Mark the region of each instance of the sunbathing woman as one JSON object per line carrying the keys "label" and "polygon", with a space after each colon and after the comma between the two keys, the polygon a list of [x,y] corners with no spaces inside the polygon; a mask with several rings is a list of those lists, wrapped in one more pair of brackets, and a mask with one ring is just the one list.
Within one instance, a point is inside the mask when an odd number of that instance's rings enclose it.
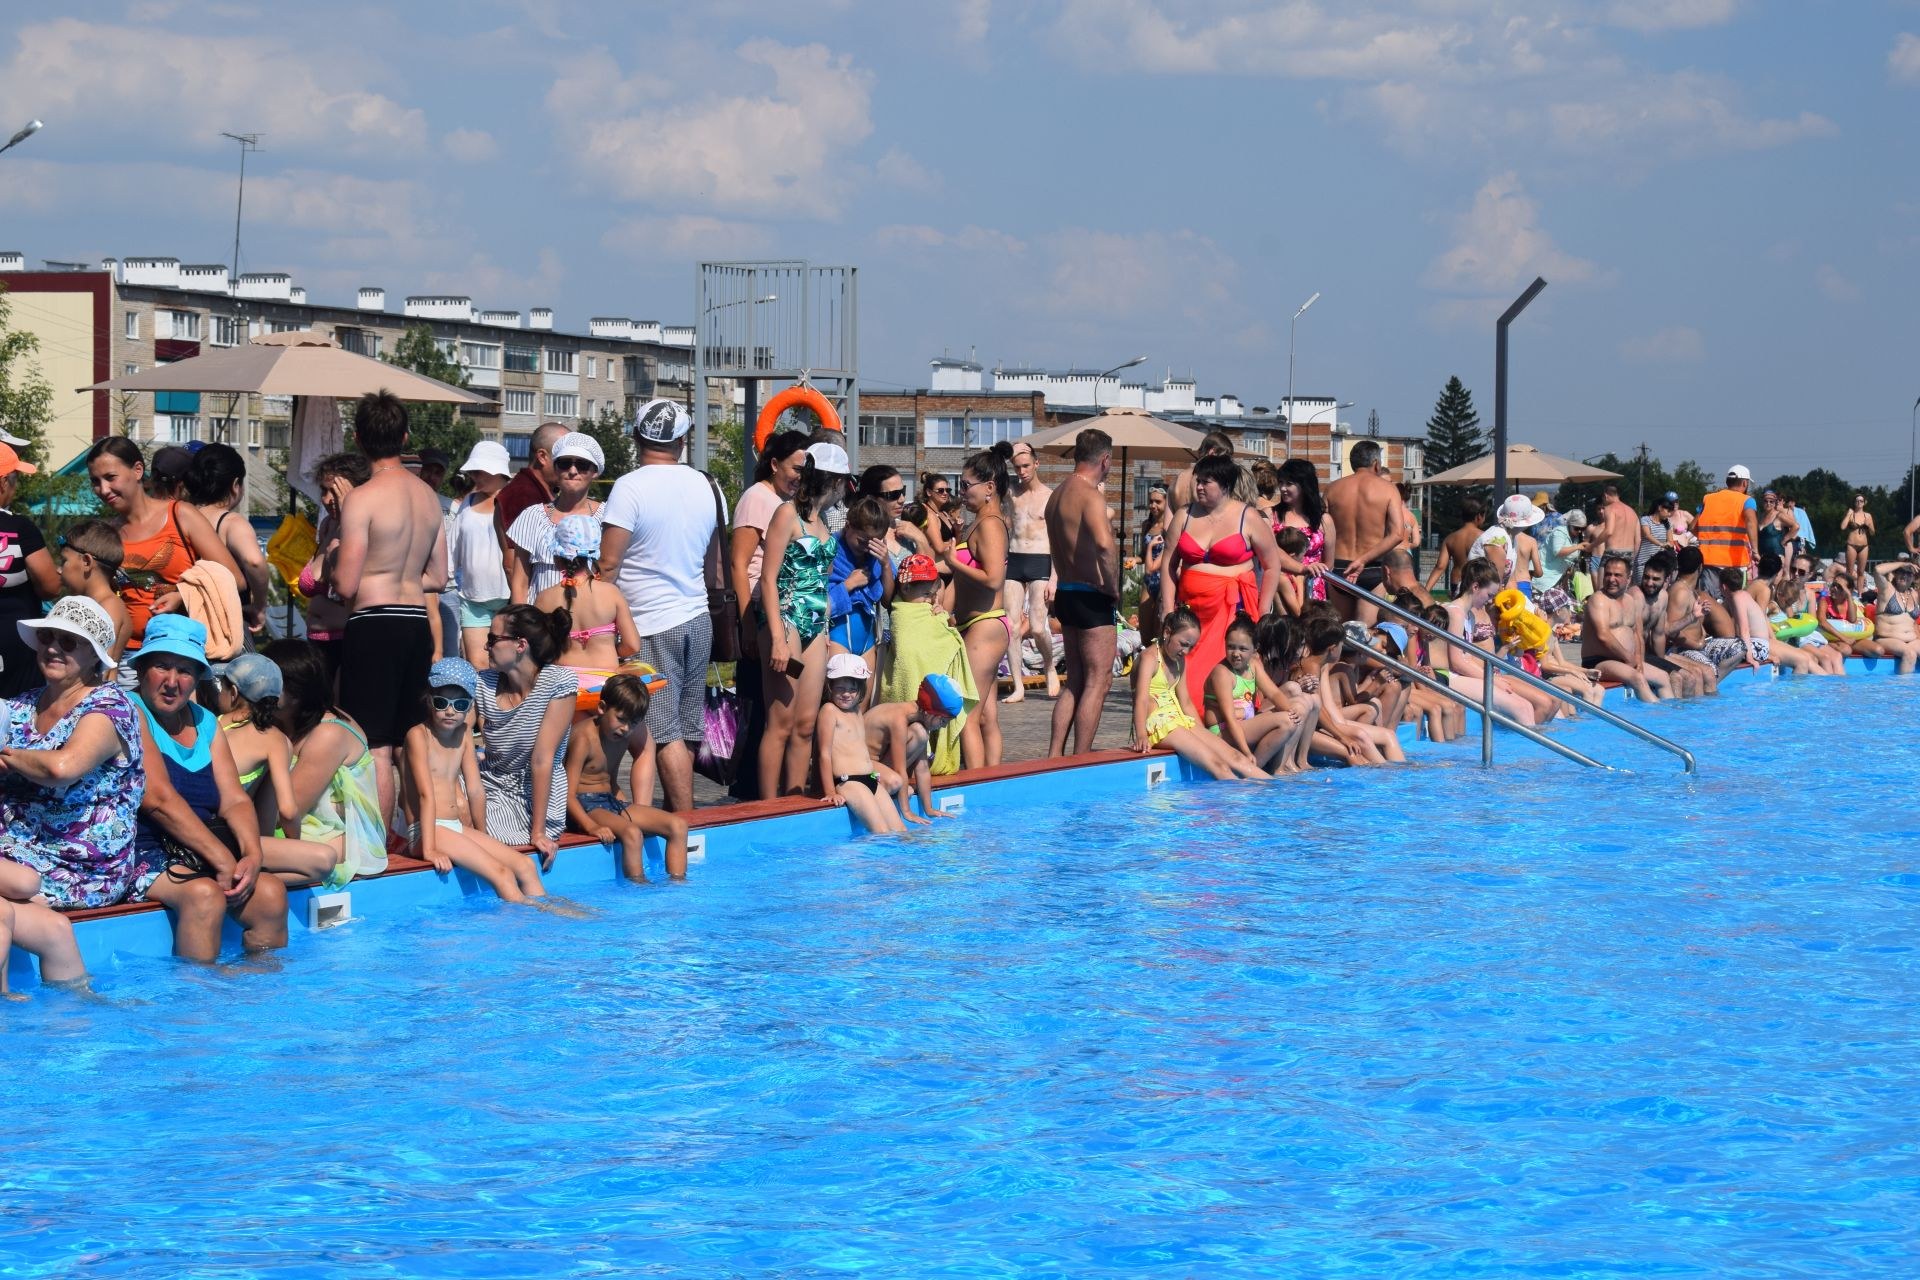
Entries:
{"label": "sunbathing woman", "polygon": [[1178,605],[1164,617],[1159,642],[1143,648],[1133,670],[1133,750],[1143,753],[1153,747],[1166,746],[1188,763],[1217,779],[1265,779],[1270,776],[1245,755],[1200,728],[1187,689],[1184,664],[1200,637],[1200,623],[1192,610]]}

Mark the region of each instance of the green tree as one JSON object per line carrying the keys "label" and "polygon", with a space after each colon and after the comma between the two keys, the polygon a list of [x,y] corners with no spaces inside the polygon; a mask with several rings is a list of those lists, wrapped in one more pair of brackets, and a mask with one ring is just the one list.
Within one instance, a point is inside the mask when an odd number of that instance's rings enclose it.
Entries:
{"label": "green tree", "polygon": [[636,464],[636,456],[628,422],[610,405],[602,408],[597,419],[580,421],[577,429],[595,438],[601,447],[606,463],[600,477],[601,482],[610,486],[612,481],[632,470]]}
{"label": "green tree", "polygon": [[[1435,474],[1483,457],[1488,453],[1487,437],[1481,426],[1470,392],[1456,375],[1449,378],[1428,421],[1425,450],[1427,474]],[[1428,527],[1443,536],[1453,531],[1461,522],[1460,510],[1461,500],[1469,490],[1451,486],[1430,489]]]}
{"label": "green tree", "polygon": [[750,478],[743,474],[746,437],[746,427],[742,419],[730,415],[709,422],[707,470],[726,496],[730,511],[736,505]]}
{"label": "green tree", "polygon": [[[416,453],[427,448],[437,448],[446,453],[452,466],[459,466],[480,438],[478,426],[460,414],[458,406],[447,404],[412,403],[408,405],[410,448]],[[408,328],[391,353],[380,358],[391,364],[463,388],[469,385],[463,367],[441,348],[426,325],[415,325]]]}

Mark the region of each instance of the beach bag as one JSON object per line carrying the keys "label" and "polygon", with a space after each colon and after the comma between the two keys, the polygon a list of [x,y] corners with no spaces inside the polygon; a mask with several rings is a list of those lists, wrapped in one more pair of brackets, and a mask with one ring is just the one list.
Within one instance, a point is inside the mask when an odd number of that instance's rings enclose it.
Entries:
{"label": "beach bag", "polygon": [[698,773],[719,785],[731,786],[735,777],[734,755],[738,744],[740,712],[740,698],[733,688],[710,682],[706,690],[703,714],[704,735],[694,764]]}

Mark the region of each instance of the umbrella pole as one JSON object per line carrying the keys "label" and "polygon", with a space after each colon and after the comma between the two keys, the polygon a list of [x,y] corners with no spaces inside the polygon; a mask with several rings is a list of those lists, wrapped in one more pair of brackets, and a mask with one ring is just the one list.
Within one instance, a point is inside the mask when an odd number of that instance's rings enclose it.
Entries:
{"label": "umbrella pole", "polygon": [[[288,426],[288,466],[290,471],[295,464],[293,446],[293,426],[299,419],[302,397],[295,397],[291,406],[291,415]],[[294,593],[290,585],[286,592],[284,623],[284,635],[289,638],[293,637]],[[287,493],[285,514],[290,516],[297,513],[297,496],[289,474],[285,481]]]}

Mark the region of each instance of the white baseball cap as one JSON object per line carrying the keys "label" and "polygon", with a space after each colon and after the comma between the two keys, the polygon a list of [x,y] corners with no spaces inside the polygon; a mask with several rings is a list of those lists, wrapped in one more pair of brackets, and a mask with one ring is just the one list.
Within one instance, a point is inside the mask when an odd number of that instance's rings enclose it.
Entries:
{"label": "white baseball cap", "polygon": [[871,672],[866,662],[859,655],[848,653],[840,653],[829,658],[826,671],[826,680],[831,681],[841,679],[848,679],[864,681],[870,678]]}
{"label": "white baseball cap", "polygon": [[587,433],[574,431],[563,436],[553,449],[551,455],[556,465],[562,458],[573,457],[589,461],[594,467],[596,472],[605,471],[604,452],[596,439]]}
{"label": "white baseball cap", "polygon": [[842,446],[827,442],[821,442],[809,446],[806,451],[807,455],[813,462],[816,469],[823,472],[845,476],[850,474],[850,460],[846,451]]}
{"label": "white baseball cap", "polygon": [[1742,464],[1734,464],[1728,468],[1727,479],[1736,479],[1744,481],[1751,481],[1752,477],[1748,468]]}
{"label": "white baseball cap", "polygon": [[510,457],[504,445],[498,442],[483,439],[477,442],[460,468],[460,472],[478,472],[503,476],[511,476],[512,472]]}

